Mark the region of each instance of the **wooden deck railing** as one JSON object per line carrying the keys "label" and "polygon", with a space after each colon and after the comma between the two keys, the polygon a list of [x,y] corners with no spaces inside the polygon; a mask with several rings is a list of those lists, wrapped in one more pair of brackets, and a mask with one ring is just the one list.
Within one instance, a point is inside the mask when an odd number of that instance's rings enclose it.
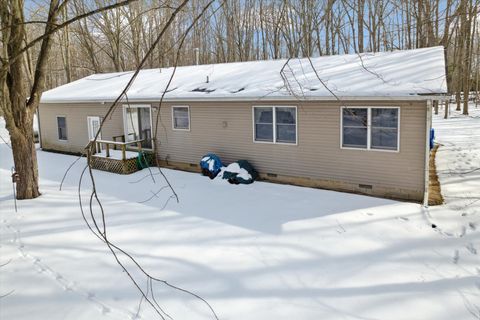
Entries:
{"label": "wooden deck railing", "polygon": [[[142,151],[143,148],[142,145],[143,142],[147,141],[146,139],[137,140],[124,142],[104,140],[96,140],[96,149],[98,154],[98,150],[105,150],[106,158],[110,158],[110,146],[113,146],[113,150],[116,150],[118,146],[121,150],[122,156],[122,160],[126,160],[126,152],[128,146],[136,146],[135,151]],[[154,149],[155,143],[154,139],[148,139],[151,140],[152,147],[149,151]]]}
{"label": "wooden deck railing", "polygon": [[[114,142],[117,142],[117,139],[121,140],[119,141],[121,142],[125,142],[125,135],[117,135],[119,136],[114,136],[112,137]],[[115,149],[116,151],[117,145],[112,146],[114,147],[114,151]]]}

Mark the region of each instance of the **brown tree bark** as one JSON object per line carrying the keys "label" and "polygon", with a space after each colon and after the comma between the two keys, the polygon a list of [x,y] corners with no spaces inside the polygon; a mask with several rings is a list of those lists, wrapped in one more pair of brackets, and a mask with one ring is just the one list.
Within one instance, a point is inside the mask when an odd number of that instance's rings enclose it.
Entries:
{"label": "brown tree bark", "polygon": [[38,197],[40,194],[39,189],[37,160],[33,132],[33,113],[32,116],[26,115],[27,121],[19,126],[17,132],[10,136],[12,146],[15,168],[15,170],[18,174],[18,179],[16,186],[17,199],[30,199]]}
{"label": "brown tree bark", "polygon": [[365,0],[359,0],[357,6],[357,19],[358,23],[357,27],[358,43],[358,52],[363,54],[364,50],[364,34],[363,36],[364,28],[364,16],[365,4]]}

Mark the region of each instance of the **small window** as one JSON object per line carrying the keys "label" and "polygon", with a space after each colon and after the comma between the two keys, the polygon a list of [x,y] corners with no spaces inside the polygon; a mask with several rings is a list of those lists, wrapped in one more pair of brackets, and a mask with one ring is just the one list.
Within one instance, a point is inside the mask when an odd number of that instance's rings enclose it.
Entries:
{"label": "small window", "polygon": [[285,143],[296,144],[297,140],[296,125],[297,120],[296,107],[254,107],[254,140],[258,142]]}
{"label": "small window", "polygon": [[368,108],[343,108],[343,147],[360,148],[367,148],[368,122]]}
{"label": "small window", "polygon": [[66,117],[64,116],[57,116],[57,121],[58,135],[58,139],[61,140],[68,140],[67,134]]}
{"label": "small window", "polygon": [[371,113],[371,148],[374,149],[393,150],[397,150],[398,138],[398,109],[394,108],[372,108]]}
{"label": "small window", "polygon": [[181,107],[172,107],[172,111],[173,129],[178,130],[190,130],[190,122],[189,107],[187,106],[183,106]]}

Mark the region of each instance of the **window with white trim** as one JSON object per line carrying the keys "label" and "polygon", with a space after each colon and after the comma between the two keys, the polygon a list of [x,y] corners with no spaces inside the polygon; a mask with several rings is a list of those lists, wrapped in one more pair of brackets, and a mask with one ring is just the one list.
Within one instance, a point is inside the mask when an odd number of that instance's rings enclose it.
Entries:
{"label": "window with white trim", "polygon": [[361,148],[367,148],[368,142],[368,108],[344,108],[342,117],[343,129],[343,140],[342,147]]}
{"label": "window with white trim", "polygon": [[254,107],[255,125],[255,141],[269,142],[273,142],[273,107]]}
{"label": "window with white trim", "polygon": [[58,139],[61,140],[68,140],[67,131],[66,117],[64,116],[57,116],[57,127]]}
{"label": "window with white trim", "polygon": [[390,150],[398,150],[398,108],[371,108],[371,138],[370,147],[371,149]]}
{"label": "window with white trim", "polygon": [[382,150],[399,151],[399,107],[342,107],[342,148],[353,148],[373,150]]}
{"label": "window with white trim", "polygon": [[172,113],[173,129],[178,130],[190,130],[190,120],[189,107],[187,106],[173,106],[172,109]]}
{"label": "window with white trim", "polygon": [[274,107],[262,106],[260,107],[253,107],[254,121],[254,140],[257,142],[263,142],[297,144],[297,112],[296,107]]}

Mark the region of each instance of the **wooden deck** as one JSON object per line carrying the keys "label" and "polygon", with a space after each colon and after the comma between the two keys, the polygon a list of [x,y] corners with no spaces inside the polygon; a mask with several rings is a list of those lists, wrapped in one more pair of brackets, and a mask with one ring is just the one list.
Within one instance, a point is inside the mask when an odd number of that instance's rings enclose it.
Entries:
{"label": "wooden deck", "polygon": [[96,148],[97,152],[91,156],[91,165],[93,169],[101,170],[119,174],[130,174],[150,166],[155,165],[155,154],[153,150],[146,150],[142,148],[142,144],[143,140],[139,140],[126,142],[122,142],[102,140],[96,140]]}

